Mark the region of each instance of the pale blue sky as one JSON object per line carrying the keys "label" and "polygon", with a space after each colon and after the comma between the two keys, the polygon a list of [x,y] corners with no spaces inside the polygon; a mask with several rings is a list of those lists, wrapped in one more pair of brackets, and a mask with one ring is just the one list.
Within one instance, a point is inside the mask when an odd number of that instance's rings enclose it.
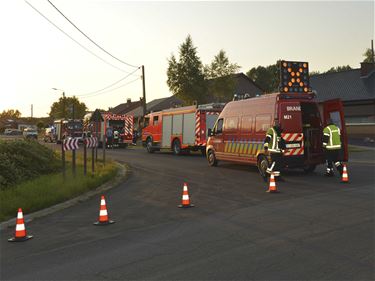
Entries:
{"label": "pale blue sky", "polygon": [[[252,2],[139,2],[117,1],[81,1],[51,0],[64,14],[95,41],[115,56],[133,65],[145,65],[147,101],[171,95],[166,84],[167,59],[173,53],[178,56],[178,48],[189,33],[192,37],[194,44],[203,63],[208,65],[221,48],[225,50],[231,62],[239,64],[243,73],[255,66],[273,64],[279,59],[308,61],[312,70],[324,71],[332,66],[347,65],[358,68],[364,52],[374,37],[374,2],[348,1],[344,2],[332,1]],[[104,63],[84,50],[59,31],[22,0],[2,0],[0,4],[1,47],[0,56],[2,77],[0,111],[11,108],[19,109],[24,116],[30,116],[30,105],[34,104],[34,116],[46,116],[52,103],[62,94],[50,89],[53,87],[65,90],[67,96],[86,94],[101,89],[122,78],[127,74]],[[27,0],[36,8],[67,33],[93,52],[110,63],[131,72],[132,68],[121,64],[98,49],[70,25],[46,0]],[[95,96],[79,98],[91,109],[113,107],[129,98],[137,101],[142,94],[141,79],[116,90]],[[134,80],[138,76],[131,76],[113,88]]]}

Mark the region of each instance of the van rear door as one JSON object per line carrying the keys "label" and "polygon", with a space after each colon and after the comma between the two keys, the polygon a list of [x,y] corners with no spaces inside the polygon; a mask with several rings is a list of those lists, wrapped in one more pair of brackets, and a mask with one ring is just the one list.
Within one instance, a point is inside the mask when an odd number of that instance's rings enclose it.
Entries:
{"label": "van rear door", "polygon": [[334,124],[340,128],[341,133],[341,137],[343,148],[343,161],[348,161],[348,146],[347,135],[344,116],[343,107],[342,103],[340,99],[334,99],[323,102],[323,120],[324,128],[327,124],[327,120],[330,118]]}
{"label": "van rear door", "polygon": [[286,143],[286,150],[284,154],[286,156],[298,156],[304,154],[304,138],[302,128],[302,123],[301,106],[299,101],[282,101],[279,106],[279,117],[281,128],[283,129],[282,136]]}

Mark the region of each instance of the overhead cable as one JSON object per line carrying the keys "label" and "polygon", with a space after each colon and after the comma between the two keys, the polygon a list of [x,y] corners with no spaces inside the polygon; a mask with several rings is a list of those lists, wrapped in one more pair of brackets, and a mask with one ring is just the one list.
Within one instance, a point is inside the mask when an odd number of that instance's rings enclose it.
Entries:
{"label": "overhead cable", "polygon": [[120,86],[113,89],[110,89],[110,90],[95,94],[88,96],[81,96],[81,98],[90,98],[113,91],[126,86],[136,81],[141,79],[141,77],[137,77],[137,78],[126,83]]}
{"label": "overhead cable", "polygon": [[[128,74],[124,77],[109,85],[101,89],[87,93],[78,95],[75,95],[78,97],[83,96],[87,96],[98,93],[109,88],[110,88],[115,85],[129,77],[131,75],[135,73],[139,68],[138,68],[132,72]],[[137,79],[140,78],[139,76]]]}
{"label": "overhead cable", "polygon": [[76,40],[73,38],[63,30],[54,23],[43,14],[26,0],[24,0],[25,2],[39,14],[44,18],[51,24],[60,31],[77,44],[88,52],[96,57],[105,63],[123,72],[128,73],[130,73],[108,62],[97,55],[84,46]]}
{"label": "overhead cable", "polygon": [[107,51],[95,42],[87,35],[80,29],[68,18],[49,0],[46,0],[67,20],[72,26],[73,26],[82,34],[96,46],[102,50],[104,52],[113,58],[122,63],[128,66],[137,68],[138,66],[133,65],[126,62],[116,57]]}

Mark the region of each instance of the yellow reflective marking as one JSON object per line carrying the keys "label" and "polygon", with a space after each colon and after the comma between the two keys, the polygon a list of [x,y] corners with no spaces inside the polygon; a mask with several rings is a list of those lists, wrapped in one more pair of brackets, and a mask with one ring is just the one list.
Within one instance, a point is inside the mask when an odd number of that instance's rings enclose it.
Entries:
{"label": "yellow reflective marking", "polygon": [[230,153],[231,151],[232,145],[232,141],[229,141],[228,149],[227,152]]}
{"label": "yellow reflective marking", "polygon": [[247,152],[248,146],[248,142],[246,142],[245,141],[244,146],[243,154],[246,154]]}
{"label": "yellow reflective marking", "polygon": [[254,143],[253,147],[253,151],[252,154],[255,155],[256,155],[258,148],[258,143]]}
{"label": "yellow reflective marking", "polygon": [[233,147],[232,153],[234,153],[238,152],[238,142],[235,141]]}
{"label": "yellow reflective marking", "polygon": [[224,152],[227,152],[228,148],[228,142],[225,142],[225,145]]}

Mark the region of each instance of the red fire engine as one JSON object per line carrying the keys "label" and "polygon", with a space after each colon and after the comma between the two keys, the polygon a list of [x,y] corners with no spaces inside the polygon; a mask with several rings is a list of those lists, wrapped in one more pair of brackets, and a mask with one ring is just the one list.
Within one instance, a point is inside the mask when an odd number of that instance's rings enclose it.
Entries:
{"label": "red fire engine", "polygon": [[195,151],[200,150],[204,153],[207,139],[207,133],[209,129],[213,128],[217,118],[223,108],[223,104],[206,104],[206,105],[179,107],[181,108],[173,108],[148,114],[145,118],[145,126],[142,131],[142,142],[149,153],[162,149],[168,149],[173,151],[177,155],[183,151],[187,151],[191,150]]}
{"label": "red fire engine", "polygon": [[[91,114],[85,115],[85,122],[86,132],[88,132],[93,136],[97,136],[99,140],[99,146],[101,146],[103,142],[103,137],[106,137],[106,136],[107,128],[111,127],[113,134],[112,144],[116,146],[122,147],[126,147],[133,142],[133,131],[134,125],[133,116],[129,115],[118,115],[107,112],[101,114],[104,120],[98,123],[94,122],[90,122]],[[108,139],[106,138],[106,142],[108,145]],[[116,138],[115,133],[118,134]]]}
{"label": "red fire engine", "polygon": [[309,87],[308,74],[308,64],[303,62],[289,62],[281,61],[281,87],[279,93],[267,94],[257,97],[229,102],[224,108],[217,121],[212,131],[210,129],[206,151],[209,165],[216,166],[219,160],[229,161],[257,165],[261,175],[265,176],[265,171],[269,164],[269,158],[263,149],[263,142],[265,138],[267,129],[273,125],[277,119],[283,131],[282,136],[286,143],[286,148],[284,155],[285,166],[291,168],[303,168],[306,172],[313,171],[318,164],[324,163],[324,154],[322,144],[322,132],[329,118],[340,128],[343,146],[342,157],[345,162],[348,158],[347,140],[342,102],[338,99],[330,100],[318,105],[314,94]]}

